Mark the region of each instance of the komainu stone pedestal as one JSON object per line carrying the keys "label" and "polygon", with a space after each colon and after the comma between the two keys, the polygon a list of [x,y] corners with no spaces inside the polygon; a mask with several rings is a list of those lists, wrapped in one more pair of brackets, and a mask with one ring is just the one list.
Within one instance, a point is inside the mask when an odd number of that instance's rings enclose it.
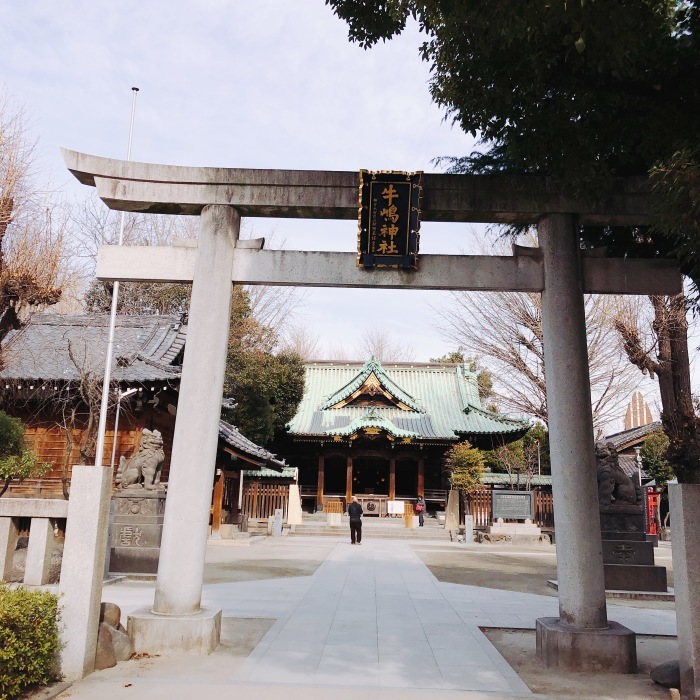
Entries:
{"label": "komainu stone pedestal", "polygon": [[157,574],[165,507],[166,495],[165,490],[125,489],[114,493],[115,511],[112,529],[110,572],[117,574]]}
{"label": "komainu stone pedestal", "polygon": [[600,506],[600,515],[605,581],[606,590],[653,592],[667,592],[667,572],[664,566],[655,565],[653,543],[647,540],[645,532],[643,511],[637,505],[620,505]]}
{"label": "komainu stone pedestal", "polygon": [[605,590],[612,590],[667,593],[666,568],[654,564],[653,543],[646,541],[645,510],[642,488],[621,469],[615,446],[612,442],[597,442],[596,447],[597,473],[600,524],[603,550]]}
{"label": "komainu stone pedestal", "polygon": [[636,643],[634,631],[614,622],[609,622],[608,627],[600,630],[575,628],[560,622],[559,618],[538,618],[536,622],[536,634],[537,656],[546,666],[576,671],[599,672],[633,673],[637,671]]}
{"label": "komainu stone pedestal", "polygon": [[155,614],[149,609],[135,610],[128,618],[127,631],[134,645],[134,653],[161,654],[188,652],[199,654],[211,654],[220,643],[222,611],[211,608],[202,608],[198,613],[191,615],[172,616]]}

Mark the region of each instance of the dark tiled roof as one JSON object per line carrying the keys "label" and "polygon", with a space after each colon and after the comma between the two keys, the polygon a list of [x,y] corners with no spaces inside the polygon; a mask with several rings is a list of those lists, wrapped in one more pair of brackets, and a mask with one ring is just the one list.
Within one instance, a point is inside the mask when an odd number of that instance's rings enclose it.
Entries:
{"label": "dark tiled roof", "polygon": [[[638,466],[635,455],[618,455],[619,464],[626,475],[635,479],[638,479]],[[652,478],[642,468],[642,479],[647,479]]]}
{"label": "dark tiled roof", "polygon": [[[22,329],[9,331],[2,345],[3,368],[0,372],[0,380],[20,380],[69,381],[79,379],[81,371],[91,371],[101,375],[103,371],[109,332],[109,315],[72,315],[36,314]],[[181,366],[173,363],[180,354],[185,343],[187,326],[182,326],[177,316],[118,316],[116,320],[112,376],[115,381],[134,382],[180,379]]]}
{"label": "dark tiled roof", "polygon": [[605,442],[612,441],[618,451],[627,446],[640,442],[651,432],[662,429],[662,425],[659,421],[627,430],[610,435],[605,438]]}
{"label": "dark tiled roof", "polygon": [[236,427],[222,420],[219,422],[219,436],[233,449],[251,457],[255,460],[264,462],[266,466],[270,467],[276,471],[283,469],[286,465],[284,461],[277,459],[275,455],[254,443],[240,433]]}

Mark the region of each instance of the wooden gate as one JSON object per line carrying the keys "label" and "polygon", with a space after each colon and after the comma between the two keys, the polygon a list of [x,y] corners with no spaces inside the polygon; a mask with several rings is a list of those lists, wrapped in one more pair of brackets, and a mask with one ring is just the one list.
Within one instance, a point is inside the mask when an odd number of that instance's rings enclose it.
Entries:
{"label": "wooden gate", "polygon": [[254,519],[265,519],[274,515],[275,509],[283,508],[283,518],[287,517],[289,493],[289,486],[285,484],[267,484],[256,482],[244,484],[242,503],[242,514]]}

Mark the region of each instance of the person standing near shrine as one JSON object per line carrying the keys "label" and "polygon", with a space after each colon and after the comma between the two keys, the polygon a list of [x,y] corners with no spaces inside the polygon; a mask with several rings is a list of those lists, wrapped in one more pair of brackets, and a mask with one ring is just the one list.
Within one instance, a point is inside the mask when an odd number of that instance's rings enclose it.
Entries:
{"label": "person standing near shrine", "polygon": [[362,517],[363,511],[362,507],[359,503],[357,497],[353,495],[351,504],[348,507],[348,512],[350,524],[351,542],[352,545],[361,544],[362,534]]}
{"label": "person standing near shrine", "polygon": [[418,515],[419,519],[419,525],[420,527],[424,526],[424,518],[426,507],[426,503],[423,496],[419,496],[415,506],[415,511]]}

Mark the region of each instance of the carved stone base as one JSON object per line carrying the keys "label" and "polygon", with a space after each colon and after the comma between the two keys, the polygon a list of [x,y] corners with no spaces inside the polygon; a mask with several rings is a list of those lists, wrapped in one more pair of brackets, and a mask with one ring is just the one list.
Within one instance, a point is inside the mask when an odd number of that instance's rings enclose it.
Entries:
{"label": "carved stone base", "polygon": [[653,543],[645,541],[604,539],[602,542],[603,550],[603,560],[605,564],[624,565],[654,565],[655,561],[653,547]]}
{"label": "carved stone base", "polygon": [[645,535],[645,527],[644,512],[641,507],[632,505],[612,506],[600,506],[600,520],[601,530],[603,533],[616,532]]}
{"label": "carved stone base", "polygon": [[606,590],[652,592],[667,592],[668,588],[667,579],[667,572],[665,566],[651,565],[626,565],[604,564],[604,577]]}
{"label": "carved stone base", "polygon": [[[634,534],[633,538],[615,539],[604,538],[602,542],[603,548],[604,573],[606,590],[653,592],[667,592],[667,573],[665,567],[655,565],[653,543],[639,538],[646,536]],[[611,538],[615,535],[630,535],[630,533],[603,533]]]}
{"label": "carved stone base", "polygon": [[114,493],[115,511],[112,527],[112,540],[110,552],[110,573],[121,574],[155,574],[157,570],[165,507],[166,494],[164,490],[124,489]]}

